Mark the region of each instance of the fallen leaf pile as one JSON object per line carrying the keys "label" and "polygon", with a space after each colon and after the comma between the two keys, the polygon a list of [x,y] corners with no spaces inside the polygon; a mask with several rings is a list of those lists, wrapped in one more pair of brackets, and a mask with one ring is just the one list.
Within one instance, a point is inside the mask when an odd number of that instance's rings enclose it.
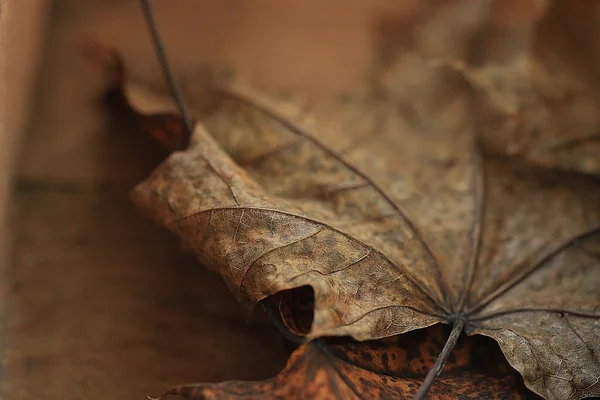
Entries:
{"label": "fallen leaf pile", "polygon": [[[364,88],[317,98],[299,90],[283,92],[256,87],[248,77],[208,82],[202,105],[194,108],[197,125],[186,149],[174,153],[131,193],[134,201],[144,211],[179,236],[205,266],[219,273],[240,302],[252,306],[285,291],[309,287],[313,291],[312,314],[304,329],[295,329],[287,317],[286,327],[309,342],[299,347],[279,376],[263,382],[183,386],[171,390],[190,398],[411,398],[425,376],[415,365],[409,350],[437,342],[430,330],[406,333],[442,323],[453,327],[448,352],[460,333],[493,337],[511,366],[521,374],[528,389],[548,399],[575,399],[600,395],[600,143],[599,139],[600,93],[598,72],[585,74],[579,60],[553,59],[562,49],[550,48],[557,23],[568,23],[568,15],[584,16],[584,2],[524,2],[533,6],[516,21],[496,18],[504,6],[488,2],[440,2],[437,13],[429,14],[405,32],[405,42],[397,46],[382,42],[385,52]],[[473,370],[468,380],[462,367],[471,365],[472,352],[461,348],[428,393],[431,398],[504,398],[525,398],[506,370],[486,374]],[[165,144],[183,135],[166,97],[161,98],[148,87],[118,78],[126,99],[142,121]],[[344,336],[377,345],[339,344],[323,338]],[[380,361],[395,355],[394,367]],[[489,43],[476,43],[479,37],[492,38]],[[432,368],[433,359],[420,362]],[[404,343],[401,351],[393,343]]]}

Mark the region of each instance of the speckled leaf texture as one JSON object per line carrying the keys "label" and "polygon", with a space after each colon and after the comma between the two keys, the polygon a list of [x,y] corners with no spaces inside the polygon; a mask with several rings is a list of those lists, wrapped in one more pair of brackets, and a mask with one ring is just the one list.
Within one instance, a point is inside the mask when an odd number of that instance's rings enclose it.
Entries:
{"label": "speckled leaf texture", "polygon": [[[456,8],[454,14],[446,12],[437,33],[446,28],[448,41],[436,51],[427,51],[427,30],[412,29],[413,46],[392,49],[386,65],[375,72],[370,88],[315,98],[297,91],[284,93],[259,87],[249,79],[217,80],[207,88],[202,102],[194,110],[198,123],[187,148],[172,155],[131,193],[137,205],[178,235],[206,266],[219,273],[240,302],[251,305],[284,290],[309,286],[314,292],[314,317],[307,339],[346,335],[360,341],[383,338],[438,324],[464,323],[464,333],[495,338],[509,363],[522,375],[528,388],[547,399],[577,399],[600,395],[600,186],[597,176],[600,154],[594,150],[599,105],[579,75],[561,76],[569,68],[554,68],[526,40],[519,53],[473,61],[466,45],[480,31],[483,6],[466,8],[466,2],[445,2]],[[544,48],[546,29],[566,14],[564,3],[534,2],[541,5],[531,11],[529,32],[536,49]],[[154,102],[146,89],[128,84],[125,90],[132,105],[142,115],[170,112],[164,98]],[[285,371],[301,368],[306,359],[321,360],[310,345],[300,348]],[[327,374],[316,371],[314,376],[329,385]],[[545,90],[560,91],[549,103]]]}
{"label": "speckled leaf texture", "polygon": [[[407,399],[413,397],[421,381],[436,359],[439,349],[444,343],[447,332],[439,326],[423,331],[416,331],[396,337],[371,342],[349,343],[337,340],[319,340],[303,345],[294,352],[282,372],[274,378],[258,382],[226,382],[215,384],[188,384],[175,387],[163,394],[163,399],[169,394],[177,394],[189,400],[219,399],[228,400],[273,399],[281,400],[290,399],[310,400],[315,399],[345,399],[350,400],[373,399]],[[454,356],[447,364],[443,374],[428,394],[428,399],[441,400],[458,398],[496,400],[504,399],[519,400],[531,400],[538,398],[520,383],[516,372],[504,363],[496,361],[502,355],[495,346],[490,346],[486,340],[477,341],[463,340],[454,351]]]}

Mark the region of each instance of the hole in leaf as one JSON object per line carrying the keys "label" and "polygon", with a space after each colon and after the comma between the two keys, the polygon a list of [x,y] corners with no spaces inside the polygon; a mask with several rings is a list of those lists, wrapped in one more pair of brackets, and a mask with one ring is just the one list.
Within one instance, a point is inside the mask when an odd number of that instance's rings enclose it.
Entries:
{"label": "hole in leaf", "polygon": [[314,290],[309,286],[304,286],[299,288],[279,292],[274,298],[275,304],[280,316],[282,322],[289,331],[298,336],[305,336],[310,331],[314,317]]}

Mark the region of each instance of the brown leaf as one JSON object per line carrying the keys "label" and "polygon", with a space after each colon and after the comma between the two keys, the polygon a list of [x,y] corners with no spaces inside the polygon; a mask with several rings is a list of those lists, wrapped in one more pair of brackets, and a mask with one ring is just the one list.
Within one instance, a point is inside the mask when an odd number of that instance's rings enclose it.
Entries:
{"label": "brown leaf", "polygon": [[[284,290],[310,285],[315,295],[314,317],[307,338],[348,335],[360,341],[382,338],[441,323],[452,324],[457,331],[494,337],[511,365],[522,374],[529,389],[551,400],[600,395],[600,290],[600,186],[595,178],[529,165],[521,160],[481,150],[473,115],[477,105],[463,73],[420,64],[421,72],[432,79],[415,101],[412,114],[398,112],[397,104],[369,93],[318,99],[272,93],[268,96],[236,84],[220,84],[208,91],[206,106],[197,113],[199,124],[187,149],[174,154],[132,192],[135,203],[177,234],[205,265],[219,273],[239,300],[251,305]],[[148,109],[127,89],[132,104],[143,114]]]}
{"label": "brown leaf", "polygon": [[[176,386],[162,395],[178,394],[189,400],[214,399],[397,399],[412,398],[427,372],[432,366],[447,334],[446,330],[437,325],[424,331],[415,331],[401,336],[370,342],[355,343],[344,340],[315,341],[300,346],[292,355],[283,371],[275,377],[261,382],[244,382],[236,381],[213,384],[192,384]],[[460,342],[457,346],[453,357],[447,363],[444,375],[429,393],[429,399],[467,398],[489,399],[532,399],[538,397],[525,389],[515,372],[506,364],[496,346],[487,339],[476,341],[470,338]],[[473,363],[472,358],[485,357],[486,363]]]}
{"label": "brown leaf", "polygon": [[436,76],[443,73],[422,66],[426,64],[460,71],[476,90],[481,104],[482,136],[486,146],[495,152],[517,155],[540,165],[600,175],[600,60],[600,38],[598,34],[600,3],[586,0],[565,1],[497,0],[490,4],[454,1],[424,11],[419,23],[408,30],[403,22],[387,21],[382,24],[379,47],[384,67],[376,71],[376,77],[384,92],[407,113],[416,113],[412,119],[424,118],[432,109],[424,103],[435,101],[430,92],[435,91]]}

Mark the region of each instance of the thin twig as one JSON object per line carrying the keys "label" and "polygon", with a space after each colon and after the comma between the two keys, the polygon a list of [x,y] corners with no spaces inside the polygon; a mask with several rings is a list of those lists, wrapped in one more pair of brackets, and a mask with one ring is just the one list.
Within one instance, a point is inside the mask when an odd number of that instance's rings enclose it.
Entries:
{"label": "thin twig", "polygon": [[152,37],[152,40],[157,57],[159,60],[164,77],[167,83],[172,96],[175,102],[183,120],[187,130],[188,137],[191,137],[193,130],[193,124],[186,107],[182,96],[173,74],[170,68],[163,41],[161,39],[153,13],[152,4],[152,0],[142,0],[142,5],[149,30]]}

